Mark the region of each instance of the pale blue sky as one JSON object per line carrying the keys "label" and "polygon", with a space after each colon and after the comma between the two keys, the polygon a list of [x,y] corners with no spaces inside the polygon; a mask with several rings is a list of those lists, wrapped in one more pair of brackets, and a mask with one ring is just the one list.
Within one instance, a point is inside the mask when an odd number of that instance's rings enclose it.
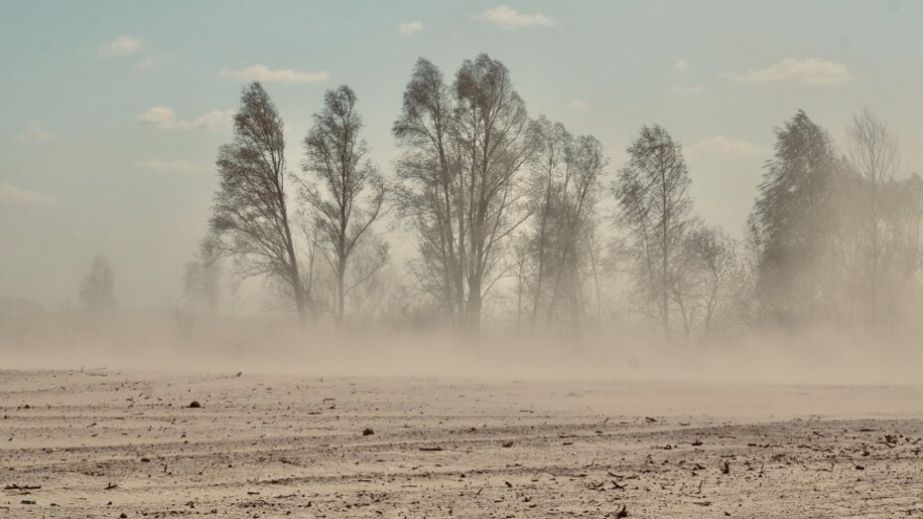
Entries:
{"label": "pale blue sky", "polygon": [[686,146],[698,211],[706,220],[739,235],[759,181],[761,163],[771,155],[772,129],[802,107],[839,140],[852,112],[866,104],[888,121],[904,142],[904,171],[917,171],[923,160],[918,144],[923,133],[923,3],[904,0],[834,1],[588,1],[450,2],[413,0],[356,2],[256,1],[61,2],[0,0],[0,296],[29,297],[51,304],[74,298],[81,275],[96,252],[109,256],[117,272],[119,297],[124,303],[162,305],[178,299],[180,272],[204,232],[214,185],[213,162],[217,146],[231,137],[226,115],[235,108],[246,77],[262,77],[287,123],[289,167],[297,169],[310,114],[318,109],[324,90],[345,83],[356,89],[376,161],[388,175],[395,151],[389,129],[399,110],[402,91],[416,58],[425,55],[451,76],[461,60],[486,52],[506,63],[531,112],[564,122],[575,133],[594,133],[604,144],[613,161],[610,177],[620,165],[624,147],[642,124],[659,122]]}

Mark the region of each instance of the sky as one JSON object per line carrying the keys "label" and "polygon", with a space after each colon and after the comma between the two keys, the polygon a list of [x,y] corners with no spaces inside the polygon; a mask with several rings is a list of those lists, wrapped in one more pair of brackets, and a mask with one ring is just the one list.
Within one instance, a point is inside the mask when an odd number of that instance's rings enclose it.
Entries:
{"label": "sky", "polygon": [[[389,128],[400,111],[402,93],[416,59],[426,56],[451,77],[461,62],[484,52],[505,63],[531,114],[563,122],[573,134],[595,134],[610,157],[607,185],[625,160],[624,150],[643,124],[662,124],[685,149],[697,211],[708,224],[723,226],[732,236],[741,236],[766,160],[772,155],[773,129],[802,108],[841,144],[852,113],[867,106],[888,122],[903,144],[902,173],[923,170],[923,101],[923,3],[904,0],[804,1],[436,1],[82,1],[0,1],[0,297],[29,298],[51,306],[72,303],[92,257],[101,253],[113,263],[119,300],[127,306],[164,306],[179,301],[181,272],[205,233],[216,180],[214,165],[217,147],[231,139],[230,121],[246,82],[260,79],[285,118],[288,168],[297,171],[303,154],[301,142],[326,90],[346,83],[356,91],[374,161],[388,176],[398,153]],[[406,236],[395,232],[391,240],[406,242]]]}

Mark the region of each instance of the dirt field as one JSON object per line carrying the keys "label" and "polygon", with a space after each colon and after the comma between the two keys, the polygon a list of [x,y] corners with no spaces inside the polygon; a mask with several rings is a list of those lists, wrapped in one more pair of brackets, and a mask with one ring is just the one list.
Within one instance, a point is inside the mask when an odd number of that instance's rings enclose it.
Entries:
{"label": "dirt field", "polygon": [[236,375],[151,374],[98,371],[0,372],[0,518],[162,518],[210,515],[221,517],[343,517],[404,518],[481,517],[696,517],[923,517],[923,387],[793,387],[629,383],[501,382],[424,379],[333,379]]}

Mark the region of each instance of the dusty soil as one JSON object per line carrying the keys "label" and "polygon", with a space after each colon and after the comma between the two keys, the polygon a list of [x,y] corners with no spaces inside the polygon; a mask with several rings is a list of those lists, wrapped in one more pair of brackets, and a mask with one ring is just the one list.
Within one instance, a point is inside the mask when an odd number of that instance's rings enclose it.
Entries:
{"label": "dusty soil", "polygon": [[242,375],[149,374],[96,370],[88,371],[0,371],[0,518],[160,518],[212,515],[220,517],[384,517],[388,518],[493,517],[923,517],[923,387],[802,387],[594,382],[511,382],[422,379],[331,379]]}

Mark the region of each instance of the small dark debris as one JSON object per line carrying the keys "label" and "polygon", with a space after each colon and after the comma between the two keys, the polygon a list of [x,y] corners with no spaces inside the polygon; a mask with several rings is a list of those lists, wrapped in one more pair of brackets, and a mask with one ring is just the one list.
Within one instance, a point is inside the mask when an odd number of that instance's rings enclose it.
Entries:
{"label": "small dark debris", "polygon": [[42,488],[41,485],[27,485],[9,484],[4,487],[4,490],[20,490],[24,491],[33,490],[37,490]]}

